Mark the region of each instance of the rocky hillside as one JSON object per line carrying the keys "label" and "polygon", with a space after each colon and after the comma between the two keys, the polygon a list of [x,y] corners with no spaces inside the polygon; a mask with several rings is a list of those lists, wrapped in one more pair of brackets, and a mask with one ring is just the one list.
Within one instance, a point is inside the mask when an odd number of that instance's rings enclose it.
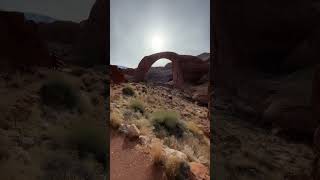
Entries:
{"label": "rocky hillside", "polygon": [[102,179],[105,175],[106,163],[105,159],[107,146],[105,138],[106,136],[106,128],[105,121],[102,114],[106,114],[106,108],[104,102],[106,93],[104,87],[106,80],[103,72],[91,69],[83,69],[79,67],[72,67],[58,72],[53,72],[49,69],[43,68],[38,69],[33,73],[29,73],[1,74],[0,95],[2,100],[0,104],[0,142],[1,146],[0,155],[0,166],[1,172],[0,179],[37,179],[62,179],[66,177],[73,177],[93,179]]}
{"label": "rocky hillside", "polygon": [[[232,116],[241,121],[245,128],[245,123],[250,122],[253,127],[260,127],[259,131],[250,132],[257,136],[266,130],[270,136],[275,133],[279,137],[284,137],[290,144],[283,144],[283,148],[291,147],[292,150],[299,147],[301,142],[310,147],[314,139],[320,139],[314,135],[316,129],[319,124],[319,108],[318,89],[319,81],[317,77],[318,71],[317,67],[319,56],[319,24],[318,20],[319,10],[317,1],[296,1],[292,2],[284,1],[280,3],[275,1],[268,1],[258,2],[250,0],[242,2],[231,0],[227,1],[214,1],[215,35],[216,58],[211,63],[212,70],[211,79],[212,88],[210,94],[213,103],[211,109],[213,116],[221,117],[218,109],[224,110],[228,116]],[[319,170],[319,164],[312,167],[307,162],[301,169],[294,172],[286,179],[303,178],[300,173],[305,174],[304,179],[311,179],[311,171],[303,172],[306,168]],[[237,160],[229,161],[227,156],[221,156],[222,166],[227,169],[227,163],[237,165]],[[213,119],[217,131],[225,126],[225,121],[218,118]],[[278,170],[286,172],[288,168],[300,166],[300,162],[295,161],[291,164],[284,165]],[[239,134],[236,141],[228,141],[228,146],[236,146],[242,141]],[[295,158],[303,158],[308,150],[302,150]],[[288,157],[279,151],[273,152],[283,158]],[[263,157],[262,162],[270,162],[270,157]],[[258,169],[259,165],[253,164],[252,168]],[[288,151],[293,158],[294,151]],[[242,168],[247,172],[251,168]],[[229,176],[233,176],[231,172],[227,170]],[[222,149],[216,149],[219,154]],[[283,174],[279,178],[285,178]],[[255,143],[259,145],[260,141]],[[266,173],[264,178],[268,177]],[[239,31],[238,27],[242,27]]]}
{"label": "rocky hillside", "polygon": [[[157,165],[159,172],[165,172],[166,176],[171,177],[188,177],[193,176],[197,179],[209,179],[210,153],[210,144],[208,136],[210,135],[210,126],[207,117],[207,108],[198,105],[187,98],[186,95],[179,90],[164,87],[138,83],[125,83],[121,84],[111,84],[110,108],[111,110],[111,126],[116,130],[118,134],[123,134],[127,138],[117,143],[122,143],[126,147],[126,139],[137,142],[129,147],[141,153],[146,152],[147,154],[145,161],[148,161],[148,155],[152,159],[153,163],[146,163],[146,167],[142,167],[143,171],[151,166]],[[118,167],[112,167],[112,166],[126,163],[119,163],[116,157],[112,157],[114,152],[111,152],[111,158],[113,162],[110,169],[118,169]],[[110,142],[115,142],[112,138]],[[128,172],[132,172],[129,167]],[[120,173],[126,174],[125,171]]]}

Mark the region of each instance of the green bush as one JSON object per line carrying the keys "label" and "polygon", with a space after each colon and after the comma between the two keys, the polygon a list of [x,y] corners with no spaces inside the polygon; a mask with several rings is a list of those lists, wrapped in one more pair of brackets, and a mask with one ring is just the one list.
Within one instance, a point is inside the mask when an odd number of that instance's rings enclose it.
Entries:
{"label": "green bush", "polygon": [[86,119],[79,122],[72,127],[70,131],[69,138],[68,138],[71,145],[75,147],[78,151],[80,157],[86,157],[91,154],[93,154],[97,161],[101,163],[106,167],[107,151],[106,127],[102,127],[99,125],[90,124],[91,120]]}
{"label": "green bush", "polygon": [[135,112],[139,112],[143,114],[145,111],[145,109],[143,103],[141,101],[134,99],[136,100],[132,100],[130,104],[130,106]]}
{"label": "green bush", "polygon": [[73,109],[77,107],[79,103],[80,99],[80,90],[68,79],[67,78],[57,74],[49,78],[42,86],[40,90],[40,96],[43,104],[56,108],[62,108]]}
{"label": "green bush", "polygon": [[122,91],[124,95],[130,96],[134,96],[135,94],[135,92],[132,87],[128,86],[127,86],[123,88]]}
{"label": "green bush", "polygon": [[152,118],[155,129],[155,131],[160,132],[163,130],[164,130],[170,134],[170,135],[174,135],[177,137],[181,137],[183,134],[184,129],[184,125],[181,123],[179,114],[177,112],[171,111],[157,111],[159,112],[155,112],[152,114]]}

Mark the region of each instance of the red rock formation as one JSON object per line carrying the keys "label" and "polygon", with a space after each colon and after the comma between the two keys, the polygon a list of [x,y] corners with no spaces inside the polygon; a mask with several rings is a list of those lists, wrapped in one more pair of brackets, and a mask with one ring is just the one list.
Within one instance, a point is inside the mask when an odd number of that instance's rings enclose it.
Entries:
{"label": "red rock formation", "polygon": [[0,51],[1,63],[1,67],[12,67],[16,68],[20,67],[41,66],[51,66],[53,63],[49,55],[48,47],[45,43],[40,37],[38,30],[38,26],[31,21],[25,21],[23,13],[13,12],[7,12],[1,11],[0,14],[0,45],[1,53]]}
{"label": "red rock formation", "polygon": [[48,23],[43,23],[39,24],[39,31],[41,35],[42,38],[48,41],[65,43],[68,44],[73,44],[79,37],[78,38],[80,31],[80,25],[81,24],[72,22],[66,21],[54,21],[56,22]]}
{"label": "red rock formation", "polygon": [[81,56],[91,60],[87,62],[89,65],[100,64],[106,64],[108,59],[107,58],[108,41],[107,37],[108,31],[108,23],[107,18],[109,13],[109,8],[107,8],[107,0],[97,0],[91,10],[88,20],[81,22],[81,26],[82,28],[80,33],[79,42],[77,43],[77,47],[78,51],[81,55]]}
{"label": "red rock formation", "polygon": [[110,72],[111,82],[118,84],[119,83],[127,82],[127,81],[124,76],[124,75],[118,67],[114,65],[110,65],[109,68],[110,66]]}
{"label": "red rock formation", "polygon": [[209,66],[208,62],[206,62],[195,56],[187,55],[180,55],[176,53],[172,52],[160,52],[162,53],[157,53],[149,56],[145,56],[140,62],[136,70],[135,79],[137,81],[143,81],[145,77],[146,74],[151,67],[153,63],[154,63],[158,60],[164,58],[168,59],[172,61],[172,65],[173,81],[175,87],[181,88],[185,82],[194,82],[200,79],[203,75],[207,74],[209,70]]}

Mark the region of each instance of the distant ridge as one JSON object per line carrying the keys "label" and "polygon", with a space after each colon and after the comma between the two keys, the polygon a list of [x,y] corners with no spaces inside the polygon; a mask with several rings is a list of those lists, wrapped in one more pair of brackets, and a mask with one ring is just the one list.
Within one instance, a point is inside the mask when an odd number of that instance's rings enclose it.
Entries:
{"label": "distant ridge", "polygon": [[58,20],[51,17],[44,15],[34,13],[30,13],[26,12],[28,13],[24,13],[26,20],[31,20],[37,23],[51,23],[56,21]]}

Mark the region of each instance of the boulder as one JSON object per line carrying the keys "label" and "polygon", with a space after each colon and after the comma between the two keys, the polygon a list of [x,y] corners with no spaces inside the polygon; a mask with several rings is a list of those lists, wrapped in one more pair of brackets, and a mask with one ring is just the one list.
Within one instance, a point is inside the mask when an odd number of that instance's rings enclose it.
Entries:
{"label": "boulder", "polygon": [[132,139],[139,138],[140,134],[141,134],[139,129],[133,124],[130,125],[126,124],[121,124],[119,128],[119,131],[123,133],[127,136]]}
{"label": "boulder", "polygon": [[188,160],[187,155],[180,151],[174,149],[168,148],[170,147],[166,147],[162,150],[164,150],[165,158],[170,159],[171,157],[175,157],[181,161],[183,161],[183,162]]}

